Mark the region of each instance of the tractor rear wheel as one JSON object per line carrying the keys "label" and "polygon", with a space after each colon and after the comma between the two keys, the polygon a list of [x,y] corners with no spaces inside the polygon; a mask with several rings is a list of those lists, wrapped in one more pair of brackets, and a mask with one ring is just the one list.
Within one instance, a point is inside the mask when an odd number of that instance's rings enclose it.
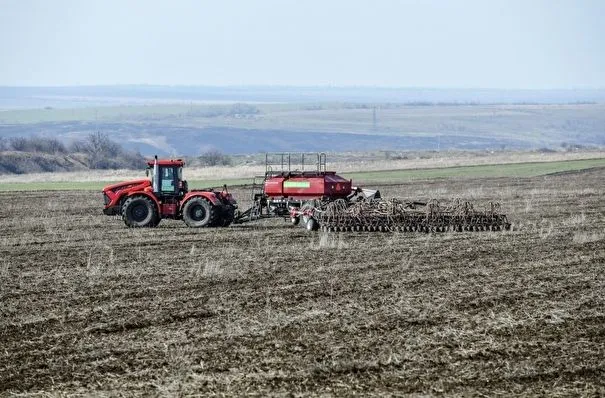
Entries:
{"label": "tractor rear wheel", "polygon": [[221,215],[220,220],[218,220],[218,225],[222,227],[227,227],[234,221],[235,217],[235,209],[231,206],[229,206],[223,211]]}
{"label": "tractor rear wheel", "polygon": [[210,227],[215,225],[218,213],[217,208],[204,198],[200,197],[194,197],[186,202],[183,208],[182,216],[185,223],[190,227],[195,228]]}
{"label": "tractor rear wheel", "polygon": [[155,227],[160,223],[160,218],[157,207],[150,198],[143,196],[134,196],[134,197],[127,198],[122,207],[122,216],[123,220],[128,227],[138,228],[145,227]]}

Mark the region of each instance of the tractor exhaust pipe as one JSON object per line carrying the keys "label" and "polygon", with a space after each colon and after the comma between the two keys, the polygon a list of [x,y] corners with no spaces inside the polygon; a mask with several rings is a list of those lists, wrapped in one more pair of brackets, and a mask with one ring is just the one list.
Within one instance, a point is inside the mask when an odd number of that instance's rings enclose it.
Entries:
{"label": "tractor exhaust pipe", "polygon": [[153,168],[153,175],[152,184],[153,192],[157,194],[158,193],[160,192],[160,178],[159,171],[158,158],[156,154],[155,156]]}

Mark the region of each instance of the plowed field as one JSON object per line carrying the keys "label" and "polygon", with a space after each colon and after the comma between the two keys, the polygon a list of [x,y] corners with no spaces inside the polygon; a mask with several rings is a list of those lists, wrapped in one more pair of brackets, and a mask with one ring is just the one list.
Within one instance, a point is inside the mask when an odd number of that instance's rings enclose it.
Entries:
{"label": "plowed field", "polygon": [[[189,229],[180,221],[163,221],[157,229],[128,230],[120,219],[101,215],[102,199],[99,192],[1,192],[0,200],[0,395],[40,393],[90,395],[212,395],[403,394],[492,395],[605,395],[605,168],[588,171],[531,178],[442,179],[379,187],[385,197],[449,200],[458,197],[482,204],[498,199],[514,225],[512,231],[445,233],[311,233],[277,219],[221,229]],[[238,198],[248,198],[247,190],[234,191]]]}

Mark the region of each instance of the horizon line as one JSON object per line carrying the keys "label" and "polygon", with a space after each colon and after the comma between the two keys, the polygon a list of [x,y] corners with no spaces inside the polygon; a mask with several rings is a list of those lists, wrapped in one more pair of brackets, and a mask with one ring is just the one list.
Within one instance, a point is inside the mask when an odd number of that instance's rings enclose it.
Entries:
{"label": "horizon line", "polygon": [[210,85],[212,84],[161,84],[139,83],[118,83],[114,84],[80,84],[36,85],[8,85],[0,84],[0,88],[20,89],[79,88],[102,88],[137,87],[160,88],[207,88],[230,89],[258,89],[262,88],[281,89],[326,89],[331,90],[345,89],[380,90],[412,90],[459,91],[605,91],[605,87],[578,87],[566,88],[562,87],[552,88],[511,88],[489,87],[454,87],[422,86],[395,86],[373,85],[308,85],[256,84]]}

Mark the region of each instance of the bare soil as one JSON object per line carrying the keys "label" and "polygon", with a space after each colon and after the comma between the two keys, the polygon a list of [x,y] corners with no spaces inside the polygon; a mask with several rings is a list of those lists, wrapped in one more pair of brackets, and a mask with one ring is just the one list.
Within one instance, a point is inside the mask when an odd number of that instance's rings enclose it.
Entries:
{"label": "bare soil", "polygon": [[[403,185],[379,186],[385,197],[447,200],[459,197],[483,204],[498,199],[513,223],[513,231],[427,234],[417,233],[311,233],[278,219],[222,229],[189,229],[180,221],[163,221],[158,229],[128,230],[120,219],[101,215],[102,199],[98,192],[0,192],[0,394],[151,395],[349,395],[396,394],[598,396],[605,392],[605,168],[585,172],[533,178],[467,179],[416,181]],[[245,200],[250,193],[241,189],[234,194]]]}

